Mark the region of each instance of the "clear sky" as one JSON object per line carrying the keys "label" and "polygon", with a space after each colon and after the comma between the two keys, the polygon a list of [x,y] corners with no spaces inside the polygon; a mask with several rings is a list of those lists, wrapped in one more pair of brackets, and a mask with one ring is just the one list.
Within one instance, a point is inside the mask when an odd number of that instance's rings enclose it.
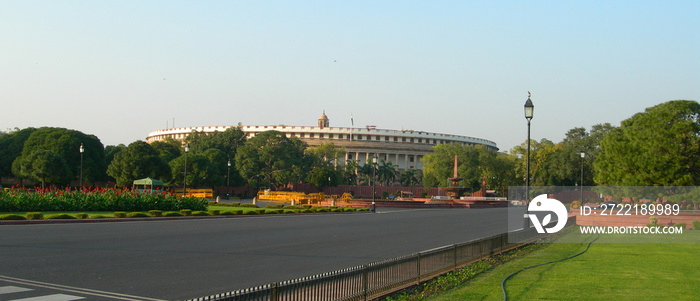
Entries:
{"label": "clear sky", "polygon": [[0,130],[43,126],[64,127],[95,135],[106,145],[125,144],[144,139],[150,131],[174,126],[257,125],[314,125],[324,109],[334,127],[349,127],[351,113],[356,127],[372,125],[385,129],[409,129],[471,136],[493,140],[504,152],[526,140],[526,124],[522,109],[530,90],[535,108],[531,137],[561,142],[567,130],[607,122],[615,125],[650,106],[676,99],[700,100],[700,1],[327,1],[20,1],[2,0],[0,8]]}

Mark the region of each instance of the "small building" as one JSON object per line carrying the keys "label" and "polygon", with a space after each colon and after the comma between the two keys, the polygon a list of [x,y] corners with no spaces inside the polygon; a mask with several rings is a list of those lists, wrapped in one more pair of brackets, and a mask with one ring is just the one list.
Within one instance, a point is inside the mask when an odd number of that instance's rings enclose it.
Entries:
{"label": "small building", "polygon": [[133,189],[141,193],[150,193],[163,191],[164,187],[164,183],[162,181],[148,177],[143,179],[134,180],[132,189]]}

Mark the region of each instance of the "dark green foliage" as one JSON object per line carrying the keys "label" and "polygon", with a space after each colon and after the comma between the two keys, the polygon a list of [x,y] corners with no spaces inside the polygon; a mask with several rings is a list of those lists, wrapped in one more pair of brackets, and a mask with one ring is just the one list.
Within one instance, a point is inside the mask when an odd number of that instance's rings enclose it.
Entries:
{"label": "dark green foliage", "polygon": [[221,211],[219,210],[209,210],[209,214],[212,215],[220,215],[221,213]]}
{"label": "dark green foliage", "polygon": [[149,215],[153,217],[162,217],[163,215],[162,211],[160,210],[149,210]]}
{"label": "dark green foliage", "polygon": [[210,214],[208,212],[204,211],[195,211],[191,213],[191,216],[209,216]]}
{"label": "dark green foliage", "polygon": [[258,206],[254,204],[244,203],[246,204],[240,204],[239,207],[257,208],[258,208]]}
{"label": "dark green foliage", "polygon": [[114,212],[114,217],[117,218],[125,218],[127,217],[127,213],[126,212],[122,212],[120,211],[118,212]]}
{"label": "dark green foliage", "polygon": [[126,217],[131,218],[137,218],[150,217],[150,215],[142,212],[132,212],[126,215],[128,216]]}
{"label": "dark green foliage", "polygon": [[0,220],[26,220],[27,218],[23,216],[15,214],[9,214],[5,215],[2,215],[0,216]]}
{"label": "dark green foliage", "polygon": [[171,176],[170,168],[167,163],[162,161],[157,151],[147,143],[142,141],[137,141],[132,143],[126,148],[115,155],[114,159],[107,168],[107,174],[115,179],[118,186],[131,186],[134,180],[149,177],[157,179],[169,179]]}
{"label": "dark green foliage", "polygon": [[677,223],[672,226],[675,228],[679,228],[686,229],[687,224],[685,223]]}
{"label": "dark green foliage", "polygon": [[78,213],[74,216],[78,219],[86,219],[90,216],[86,213]]}
{"label": "dark green foliage", "polygon": [[286,205],[288,206],[284,206],[283,209],[289,209],[293,210],[298,209],[302,209],[302,207],[296,206]]}
{"label": "dark green foliage", "polygon": [[26,218],[29,220],[40,220],[44,218],[44,217],[43,213],[39,212],[27,212],[26,214]]}
{"label": "dark green foliage", "polygon": [[693,221],[692,224],[692,229],[695,230],[700,230],[700,221]]}
{"label": "dark green foliage", "polygon": [[181,213],[177,212],[166,212],[162,215],[165,217],[177,217],[184,216]]}
{"label": "dark green foliage", "polygon": [[75,219],[77,218],[73,216],[68,214],[56,214],[52,215],[49,215],[44,218],[46,219]]}
{"label": "dark green foliage", "polygon": [[250,210],[252,211],[247,211],[242,214],[246,215],[256,215],[260,214],[256,211],[254,211]]}
{"label": "dark green foliage", "polygon": [[13,131],[4,135],[0,135],[0,177],[10,177],[13,175],[12,170],[12,164],[15,159],[21,156],[24,144],[28,137],[37,129],[31,128],[27,128],[25,129]]}
{"label": "dark green foliage", "polygon": [[308,157],[303,153],[307,145],[297,138],[287,138],[285,134],[277,131],[267,131],[256,135],[256,136],[246,141],[244,145],[238,148],[235,158],[237,168],[243,178],[247,180],[252,187],[268,187],[276,189],[288,183],[296,182],[300,182],[311,166]]}
{"label": "dark green foliage", "polygon": [[188,209],[182,209],[181,211],[180,209],[180,214],[182,214],[184,216],[188,216],[192,215],[192,210]]}

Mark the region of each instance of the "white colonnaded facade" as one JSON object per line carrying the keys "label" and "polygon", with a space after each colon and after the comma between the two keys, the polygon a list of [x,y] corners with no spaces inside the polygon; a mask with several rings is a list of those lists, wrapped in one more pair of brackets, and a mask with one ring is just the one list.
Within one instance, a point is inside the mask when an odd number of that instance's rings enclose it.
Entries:
{"label": "white colonnaded facade", "polygon": [[319,119],[317,126],[263,125],[209,126],[171,128],[152,131],[148,134],[146,142],[150,143],[167,139],[181,140],[194,131],[207,133],[222,132],[229,128],[235,127],[239,128],[245,133],[247,138],[251,138],[260,133],[272,130],[282,132],[288,137],[295,137],[305,142],[310,146],[315,146],[325,143],[331,142],[337,147],[345,147],[346,153],[343,158],[338,158],[337,163],[341,164],[354,160],[361,166],[371,161],[375,155],[380,160],[393,163],[401,171],[408,169],[422,170],[422,157],[433,152],[433,147],[442,144],[457,143],[465,145],[483,145],[492,152],[498,150],[496,143],[485,139],[449,134],[444,134],[413,130],[400,130],[378,129],[372,126],[362,128],[344,127],[330,127],[328,118],[324,112]]}

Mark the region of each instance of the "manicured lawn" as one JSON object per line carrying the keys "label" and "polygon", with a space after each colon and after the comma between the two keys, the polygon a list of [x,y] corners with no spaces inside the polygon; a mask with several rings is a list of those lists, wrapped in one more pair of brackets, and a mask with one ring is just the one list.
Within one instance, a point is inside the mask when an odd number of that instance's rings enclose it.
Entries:
{"label": "manicured lawn", "polygon": [[[700,243],[611,243],[613,236],[601,237],[586,253],[568,260],[523,271],[510,278],[505,284],[509,300],[697,300],[700,295]],[[503,300],[501,281],[508,275],[522,268],[571,256],[585,249],[586,244],[556,243],[518,259],[506,263],[478,276],[463,286],[430,298],[427,300]],[[684,241],[698,241],[700,231],[686,231]],[[596,237],[590,234],[587,242]]]}

